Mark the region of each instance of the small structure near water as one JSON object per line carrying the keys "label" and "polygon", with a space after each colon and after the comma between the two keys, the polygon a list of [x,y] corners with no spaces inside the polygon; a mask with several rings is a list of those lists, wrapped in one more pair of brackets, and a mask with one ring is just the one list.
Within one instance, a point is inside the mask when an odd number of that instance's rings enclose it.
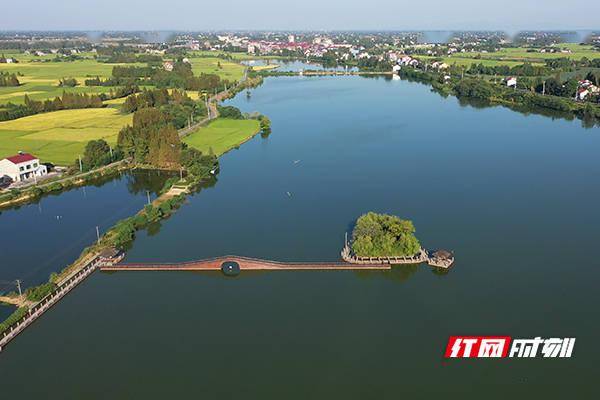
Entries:
{"label": "small structure near water", "polygon": [[428,264],[435,267],[446,268],[450,267],[454,261],[454,256],[451,252],[446,250],[441,249],[429,254]]}

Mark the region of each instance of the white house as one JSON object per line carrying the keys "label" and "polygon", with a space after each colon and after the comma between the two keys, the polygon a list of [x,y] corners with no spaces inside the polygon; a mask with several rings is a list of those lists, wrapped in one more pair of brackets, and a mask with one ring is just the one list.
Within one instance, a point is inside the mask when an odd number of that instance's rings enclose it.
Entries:
{"label": "white house", "polygon": [[40,164],[39,159],[32,155],[27,153],[19,152],[19,154],[0,160],[0,178],[10,178],[14,183],[31,179],[35,176],[42,176],[47,174],[47,169],[45,165]]}
{"label": "white house", "polygon": [[165,70],[170,72],[173,71],[174,67],[174,63],[171,61],[166,61],[164,62],[163,63],[163,67]]}
{"label": "white house", "polygon": [[506,80],[506,86],[509,87],[516,87],[517,85],[517,78],[515,77],[507,77]]}
{"label": "white house", "polygon": [[589,93],[588,89],[584,88],[579,88],[577,92],[576,99],[581,101],[585,100],[585,99]]}
{"label": "white house", "polygon": [[392,69],[393,73],[399,73],[399,72],[401,69],[402,68],[398,65],[394,65]]}

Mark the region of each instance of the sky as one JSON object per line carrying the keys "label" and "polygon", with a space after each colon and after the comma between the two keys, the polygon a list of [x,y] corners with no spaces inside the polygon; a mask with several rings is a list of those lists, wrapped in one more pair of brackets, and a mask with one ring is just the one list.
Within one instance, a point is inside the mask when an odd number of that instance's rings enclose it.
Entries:
{"label": "sky", "polygon": [[516,32],[520,30],[581,29],[600,29],[600,1],[588,0],[518,0],[489,1],[485,0],[359,0],[135,0],[3,0],[3,11],[11,18],[1,18],[0,30],[187,30],[194,31],[217,30],[443,30],[504,30],[508,32]]}

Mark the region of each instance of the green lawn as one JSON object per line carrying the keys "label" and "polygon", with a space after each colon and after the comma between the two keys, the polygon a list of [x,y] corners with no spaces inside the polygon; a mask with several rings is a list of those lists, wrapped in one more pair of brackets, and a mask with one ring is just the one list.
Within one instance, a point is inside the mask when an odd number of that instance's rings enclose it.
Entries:
{"label": "green lawn", "polygon": [[51,162],[58,165],[64,165],[71,164],[83,151],[88,141],[102,138],[112,145],[116,144],[118,132],[124,125],[132,123],[132,114],[123,115],[113,108],[65,110],[48,113],[39,114],[0,123],[0,158],[16,154],[19,150],[29,152],[39,157],[42,162]]}
{"label": "green lawn", "polygon": [[242,120],[224,119],[220,118],[210,123],[208,126],[200,128],[185,138],[184,142],[206,154],[211,147],[217,157],[248,140],[260,131],[259,121],[255,120]]}

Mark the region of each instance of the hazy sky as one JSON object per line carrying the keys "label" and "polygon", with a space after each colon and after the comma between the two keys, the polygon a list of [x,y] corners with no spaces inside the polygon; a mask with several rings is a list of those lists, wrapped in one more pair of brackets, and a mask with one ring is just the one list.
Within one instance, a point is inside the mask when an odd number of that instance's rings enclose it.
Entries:
{"label": "hazy sky", "polygon": [[506,0],[502,1],[472,0],[292,0],[85,0],[6,0],[3,9],[7,15],[0,23],[0,30],[184,30],[247,29],[310,30],[320,29],[331,30],[370,29],[374,30],[465,29],[501,29],[511,31],[526,29],[600,29],[598,17],[600,10],[600,1],[588,0]]}

